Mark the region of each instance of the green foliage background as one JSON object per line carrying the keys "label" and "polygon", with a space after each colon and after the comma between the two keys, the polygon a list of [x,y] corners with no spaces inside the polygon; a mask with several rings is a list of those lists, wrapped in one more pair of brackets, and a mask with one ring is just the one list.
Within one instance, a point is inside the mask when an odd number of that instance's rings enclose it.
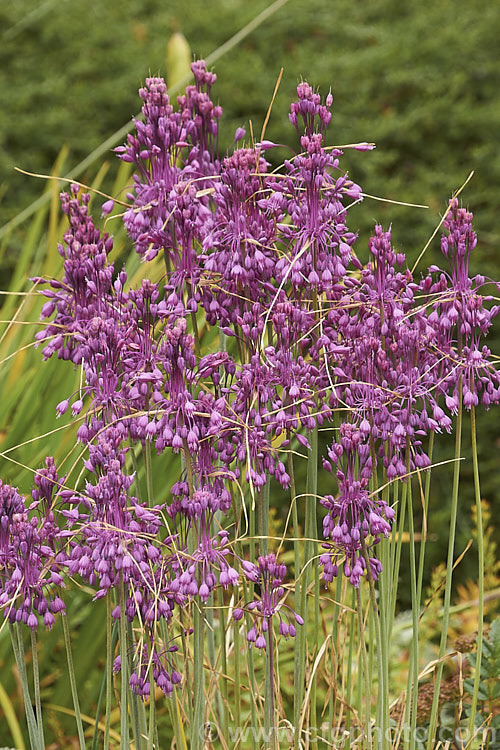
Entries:
{"label": "green foliage background", "polygon": [[[335,99],[335,113],[330,132],[331,142],[376,141],[378,151],[345,159],[354,176],[370,194],[431,205],[427,212],[370,202],[355,215],[361,229],[366,230],[378,219],[387,224],[393,218],[396,243],[411,253],[422,246],[452,190],[460,186],[472,169],[476,174],[465,196],[474,208],[481,237],[480,262],[492,263],[499,234],[495,222],[500,173],[497,138],[500,128],[500,67],[496,51],[500,25],[499,4],[475,0],[466,3],[449,0],[423,0],[419,3],[397,0],[308,0],[289,0],[267,21],[215,65],[219,79],[215,93],[225,110],[221,150],[230,146],[235,128],[251,119],[258,134],[281,66],[285,71],[269,125],[268,138],[294,145],[295,132],[282,126],[296,85],[302,77],[326,93],[331,86]],[[20,0],[0,5],[0,89],[3,105],[0,120],[0,166],[3,195],[0,218],[2,224],[40,193],[38,182],[11,172],[14,164],[33,171],[49,171],[63,143],[70,147],[70,163],[76,163],[138,111],[137,88],[149,73],[166,75],[165,44],[175,29],[184,33],[195,56],[207,56],[271,3],[267,0],[170,0],[139,0],[75,3],[64,0]]]}

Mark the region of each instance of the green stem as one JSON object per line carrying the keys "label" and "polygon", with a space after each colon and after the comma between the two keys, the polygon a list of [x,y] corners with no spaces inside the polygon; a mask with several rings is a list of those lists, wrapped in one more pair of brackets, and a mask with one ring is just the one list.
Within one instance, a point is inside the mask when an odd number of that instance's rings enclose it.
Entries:
{"label": "green stem", "polygon": [[[372,632],[377,629],[376,619],[378,619],[380,638],[370,641],[370,660],[373,665],[375,646],[376,651],[377,674],[383,676],[382,682],[379,678],[376,709],[376,723],[377,731],[381,731],[384,739],[389,725],[389,698],[388,694],[389,678],[389,647],[390,639],[387,635],[391,610],[391,602],[389,585],[393,573],[388,562],[390,557],[388,540],[383,538],[379,544],[382,571],[378,581],[379,596],[377,609],[370,608],[370,631]],[[387,478],[385,470],[382,476],[382,497],[385,502],[389,503],[389,489],[387,485]],[[378,475],[376,470],[370,479],[370,490],[375,495],[378,491]],[[373,466],[377,465],[374,444],[372,440],[372,458]],[[371,568],[367,574],[371,576]]]}
{"label": "green stem", "polygon": [[[142,750],[142,738],[148,736],[146,713],[146,705],[142,699],[134,692],[129,689],[128,698],[130,705],[130,713],[132,720],[132,732],[135,744],[135,750]],[[132,673],[133,665],[132,660],[135,647],[135,639],[132,624],[127,616],[127,643],[129,644],[128,653],[128,672],[129,678]]]}
{"label": "green stem", "polygon": [[[333,610],[332,635],[332,656],[331,671],[332,681],[334,681],[338,667],[338,641],[340,613],[340,607],[338,602],[341,602],[342,592],[343,576],[338,574],[336,581],[336,585],[335,602]],[[334,727],[334,721],[336,702],[336,690],[330,689],[329,710],[329,726]]]}
{"label": "green stem", "polygon": [[36,633],[35,629],[31,629],[31,643],[33,667],[34,686],[36,713],[36,718],[38,726],[38,731],[40,746],[44,749],[45,745],[41,701],[39,667],[37,645]]}
{"label": "green stem", "polygon": [[436,672],[434,687],[434,692],[429,725],[429,732],[427,746],[427,750],[431,750],[434,746],[434,737],[437,725],[440,689],[444,664],[444,657],[446,649],[451,597],[455,536],[458,511],[458,504],[460,469],[461,440],[462,432],[463,399],[462,398],[463,388],[462,375],[460,375],[458,384],[459,396],[459,404],[456,422],[455,455],[451,506],[446,578],[440,647],[439,652],[439,661]]}
{"label": "green stem", "polygon": [[[132,730],[135,746],[135,750],[141,750],[142,746],[142,735],[147,736],[146,722],[145,705],[142,699],[134,692],[129,690],[128,699],[130,706],[130,711],[132,723]],[[127,642],[129,646],[127,650],[128,664],[127,662],[128,676],[132,674],[132,659],[133,649],[135,645],[134,635],[131,623],[127,617],[126,621],[127,633]]]}
{"label": "green stem", "polygon": [[388,686],[386,685],[384,668],[382,662],[383,646],[379,615],[374,582],[371,570],[368,552],[366,546],[365,538],[361,538],[363,554],[366,566],[366,573],[369,584],[370,601],[375,624],[375,628],[377,651],[377,665],[379,698],[379,702],[382,701],[383,710],[381,712],[381,725],[377,743],[378,747],[382,750],[388,747],[388,739],[387,732],[388,724],[387,720],[388,692]]}
{"label": "green stem", "polygon": [[[308,461],[305,524],[305,532],[304,557],[301,569],[300,584],[300,606],[298,614],[303,618],[304,624],[299,630],[295,639],[294,705],[295,748],[300,746],[300,714],[305,688],[307,656],[307,593],[310,577],[311,562],[313,558],[315,546],[313,542],[317,535],[316,526],[317,463],[318,451],[318,432],[316,426],[311,437],[311,451]],[[311,723],[315,715],[316,707],[311,703]],[[315,645],[317,645],[318,633],[315,637]],[[313,564],[318,565],[316,556]],[[320,606],[318,601],[315,606]]]}
{"label": "green stem", "polygon": [[[367,744],[368,750],[371,750],[372,745],[371,726],[371,687],[369,677],[364,630],[361,594],[359,588],[356,589],[358,619],[362,667],[362,673],[365,685],[365,717]],[[360,685],[363,683],[360,680]]]}
{"label": "green stem", "polygon": [[71,643],[68,623],[66,614],[62,612],[62,618],[64,637],[66,649],[69,676],[75,714],[79,739],[81,750],[85,750],[85,741],[81,715],[80,710],[76,681],[72,656]]}
{"label": "green stem", "polygon": [[134,492],[138,499],[142,502],[142,494],[140,484],[138,480],[139,472],[139,468],[137,458],[135,452],[135,444],[131,442],[131,448],[128,454],[131,456],[132,466],[135,476],[134,488]]}
{"label": "green stem", "polygon": [[[204,603],[200,600],[193,603],[193,627],[194,635],[193,658],[193,706],[191,740],[191,750],[202,750],[203,736],[202,728],[204,723],[205,711],[204,666],[205,610]],[[194,485],[191,457],[186,439],[184,439],[184,456],[186,468],[186,474],[190,499],[193,499]],[[188,540],[188,550],[191,554],[196,544],[196,531],[192,526]]]}
{"label": "green stem", "polygon": [[258,550],[259,554],[263,555],[267,554],[268,544],[267,523],[264,515],[263,500],[263,492],[262,490],[257,493],[256,500],[257,522]]}
{"label": "green stem", "polygon": [[20,628],[19,623],[13,624],[9,623],[10,634],[12,646],[21,683],[23,693],[24,707],[30,742],[33,750],[44,750],[44,747],[39,745],[39,736],[36,719],[33,710],[27,677],[24,649],[24,645]]}
{"label": "green stem", "polygon": [[[403,486],[401,502],[397,535],[393,535],[392,548],[391,553],[393,577],[391,591],[391,607],[390,618],[391,628],[395,617],[395,613],[397,597],[401,559],[402,545],[404,533],[406,509],[406,504],[407,482]],[[399,488],[397,483],[393,494],[399,496]]]}
{"label": "green stem", "polygon": [[156,708],[155,687],[155,683],[153,675],[153,668],[151,665],[149,672],[150,687],[149,710],[149,722],[148,735],[147,750],[154,750],[155,746],[158,749],[157,745],[155,745],[156,724]]}
{"label": "green stem", "polygon": [[[320,619],[319,606],[320,598],[317,529],[317,496],[318,474],[318,430],[317,425],[313,432],[311,440],[311,456],[308,468],[308,526],[307,535],[311,540],[312,573],[314,578],[314,597],[313,601],[314,611],[314,636],[312,640],[313,653],[311,659],[315,659],[319,649]],[[317,714],[317,682],[315,673],[310,692],[310,727],[318,727]],[[318,748],[317,731],[311,739],[311,748]]]}
{"label": "green stem", "polygon": [[[386,686],[386,695],[380,697],[377,705],[378,709],[377,720],[380,721],[380,725],[384,724],[388,727],[388,707],[389,673],[391,663],[390,650],[390,631],[392,630],[391,611],[391,601],[390,582],[392,578],[392,571],[390,565],[390,540],[383,538],[380,543],[380,559],[382,566],[382,570],[379,580],[379,600],[381,637],[381,645],[382,649],[381,653],[382,667],[384,674],[384,683]],[[373,616],[370,620],[370,640],[373,636],[374,624]],[[372,648],[371,655],[373,651],[372,640],[369,641]]]}
{"label": "green stem", "polygon": [[113,657],[114,639],[116,642],[117,632],[117,627],[116,623],[112,623],[112,604],[110,591],[106,597],[106,693],[105,723],[104,738],[104,750],[109,750],[109,740],[111,717],[112,694],[113,686]]}
{"label": "green stem", "polygon": [[228,737],[229,718],[228,697],[228,682],[227,684],[228,669],[226,645],[226,632],[224,612],[225,613],[223,591],[220,587],[217,592],[219,630],[222,670],[221,689],[221,695],[222,711],[221,715],[222,721],[222,731],[224,737]]}
{"label": "green stem", "polygon": [[[301,587],[300,570],[301,572],[300,557],[300,550],[299,525],[294,468],[293,455],[291,448],[288,455],[288,471],[290,478],[290,499],[292,507],[292,518],[294,538],[293,544],[294,548],[294,605],[296,610],[300,615],[299,608]],[[300,702],[299,689],[297,680],[300,656],[300,636],[295,638],[295,668],[294,691],[294,717],[295,727],[298,727],[298,719],[300,708]],[[290,432],[288,432],[287,437],[290,441]],[[296,747],[297,745],[297,736],[296,738]]]}
{"label": "green stem", "polygon": [[350,618],[349,637],[349,645],[347,659],[347,675],[345,701],[348,708],[346,713],[346,720],[345,718],[347,735],[345,746],[346,750],[350,750],[351,746],[351,716],[352,712],[349,708],[351,706],[352,694],[353,659],[354,643],[355,621],[356,596],[354,588],[352,590],[352,610]]}
{"label": "green stem", "polygon": [[[184,734],[181,727],[179,711],[179,702],[177,688],[174,684],[173,692],[170,700],[167,701],[167,706],[171,717],[176,746],[179,750],[187,750]],[[160,619],[160,626],[161,635],[165,648],[169,641],[169,636],[167,624],[164,618]],[[186,684],[189,684],[188,679]],[[184,649],[184,653],[186,653],[185,648]]]}
{"label": "green stem", "polygon": [[121,720],[120,727],[120,747],[123,750],[128,750],[129,746],[128,705],[128,659],[127,636],[127,629],[125,607],[125,588],[122,575],[120,572],[119,593],[120,619],[120,662],[121,684],[121,697],[120,716]]}
{"label": "green stem", "polygon": [[146,479],[147,495],[148,503],[149,507],[152,507],[154,503],[153,473],[152,469],[151,446],[151,440],[145,440],[144,447],[144,453],[145,469]]}
{"label": "green stem", "polygon": [[[272,623],[271,618],[267,618],[269,629],[266,635],[267,645],[265,665],[264,690],[265,701],[264,710],[264,726],[266,741],[270,743],[272,750],[275,750],[276,744],[276,736],[273,730],[274,726],[274,679]],[[265,487],[257,494],[257,514],[258,534],[259,538],[258,545],[262,555],[267,555],[268,551],[269,519],[269,481],[267,481]]]}
{"label": "green stem", "polygon": [[[374,685],[374,679],[373,675],[374,669],[374,664],[376,661],[375,634],[375,630],[374,621],[373,615],[370,608],[369,615],[368,648],[368,673],[369,685]],[[384,638],[381,640],[384,642]],[[384,655],[382,658],[384,659]]]}
{"label": "green stem", "polygon": [[[214,594],[212,592],[205,606],[206,619],[207,625],[206,631],[207,633],[207,648],[211,671],[211,680],[214,679],[217,673],[217,663],[215,639],[214,601]],[[216,704],[217,719],[220,725],[222,722],[223,713],[222,686],[220,690],[216,690],[215,698]],[[221,676],[221,684],[226,681]]]}
{"label": "green stem", "polygon": [[268,626],[268,630],[266,634],[267,648],[265,668],[265,698],[264,725],[266,742],[270,743],[271,750],[277,750],[277,738],[275,730],[274,732],[275,722],[274,689],[274,647],[272,625],[272,618],[268,616],[267,620]]}
{"label": "green stem", "polygon": [[478,552],[478,627],[476,664],[468,730],[468,737],[473,736],[481,675],[481,668],[483,637],[484,609],[484,550],[483,525],[478,458],[475,406],[471,406],[471,434],[476,513],[476,517]]}
{"label": "green stem", "polygon": [[[430,491],[431,473],[432,473],[430,468],[426,473],[424,492],[424,513],[425,525],[422,530],[422,536],[420,546],[419,566],[417,588],[417,598],[420,606],[421,605],[422,599],[423,576],[427,533],[428,514]],[[429,440],[428,457],[432,466],[432,461],[434,445],[435,433],[431,432]]]}
{"label": "green stem", "polygon": [[202,728],[204,723],[205,709],[204,674],[203,662],[204,660],[204,640],[205,620],[204,603],[200,600],[193,603],[194,654],[193,669],[193,690],[194,696],[192,734],[191,732],[191,750],[202,750]]}
{"label": "green stem", "polygon": [[262,554],[267,555],[268,551],[269,521],[270,493],[270,483],[268,480],[263,488],[262,493],[259,493],[259,499],[261,494],[261,512],[262,516],[259,533],[262,538],[259,543],[263,551]]}
{"label": "green stem", "polygon": [[420,603],[417,592],[416,558],[415,551],[415,542],[411,479],[410,474],[410,446],[408,437],[407,442],[407,481],[408,485],[407,492],[410,556],[410,578],[412,605],[412,633],[410,666],[408,674],[407,696],[411,696],[411,702],[407,700],[407,709],[411,705],[410,717],[411,727],[410,744],[410,750],[414,750],[415,746],[417,713],[419,658],[418,625]]}
{"label": "green stem", "polygon": [[240,647],[240,636],[239,623],[235,621],[233,622],[234,642],[234,657],[235,679],[234,687],[235,695],[235,718],[236,726],[241,726],[241,670]]}
{"label": "green stem", "polygon": [[187,750],[187,746],[181,724],[179,713],[179,701],[176,685],[174,688],[171,699],[167,703],[171,716],[175,740],[175,747],[181,750]]}
{"label": "green stem", "polygon": [[[256,679],[254,659],[254,649],[247,648],[248,671],[247,675],[250,692],[250,706],[251,726],[256,728],[258,724],[257,713],[257,696]],[[254,582],[249,582],[248,588],[244,578],[242,582],[243,590],[243,597],[245,601],[252,601],[254,597]],[[246,631],[248,632],[252,626],[252,621],[249,612],[245,611],[245,619]],[[251,746],[252,750],[256,750],[257,746],[256,738],[252,732],[251,737]],[[252,525],[252,519],[254,519],[253,512],[250,516],[250,532],[253,536]],[[254,559],[253,554],[250,559]]]}

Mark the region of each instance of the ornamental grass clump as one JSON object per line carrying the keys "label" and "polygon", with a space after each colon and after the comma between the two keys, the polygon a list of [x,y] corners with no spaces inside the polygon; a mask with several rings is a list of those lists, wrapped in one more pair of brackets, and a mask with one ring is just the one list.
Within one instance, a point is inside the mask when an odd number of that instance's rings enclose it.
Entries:
{"label": "ornamental grass clump", "polygon": [[[223,109],[211,99],[216,77],[201,60],[191,65],[194,81],[173,106],[162,78],[148,78],[141,90],[142,116],[117,155],[134,170],[125,199],[109,198],[101,208],[108,227],[122,220],[131,245],[142,259],[145,278],[135,286],[113,260],[113,238],[100,230],[89,212],[90,193],[75,183],[60,198],[69,225],[58,248],[64,264],[62,281],[38,275],[34,286],[47,299],[41,313],[44,324],[34,338],[45,360],[57,356],[81,372],[80,387],[57,404],[57,417],[78,422],[78,457],[63,478],[52,457],[36,472],[32,503],[8,485],[0,484],[1,605],[9,623],[27,708],[31,747],[45,747],[37,642],[59,613],[63,621],[79,744],[89,747],[74,676],[66,603],[75,584],[106,605],[106,663],[91,747],[116,747],[114,704],[119,700],[119,746],[198,748],[216,732],[224,748],[244,729],[252,745],[276,748],[285,729],[294,747],[342,746],[354,726],[363,733],[363,747],[416,746],[419,673],[423,667],[419,641],[427,511],[435,433],[457,431],[443,632],[433,690],[439,695],[450,607],[463,406],[471,412],[474,438],[476,405],[491,406],[500,401],[500,373],[484,339],[497,312],[490,280],[469,274],[469,257],[476,244],[471,215],[453,197],[445,211],[441,247],[450,270],[411,271],[386,230],[377,225],[367,243],[349,228],[352,208],[366,196],[341,167],[342,149],[325,143],[333,101],[301,82],[288,116],[299,137],[298,151],[277,168],[272,160],[277,144],[236,131],[232,153],[218,154],[218,133]],[[407,689],[398,727],[390,719],[391,685],[388,649],[394,625],[403,540],[409,541],[412,625]],[[34,707],[32,711],[22,625],[32,633]],[[439,723],[437,696],[429,718],[428,737],[432,747]],[[424,507],[424,540],[417,555],[415,523]],[[373,144],[361,143],[345,147],[369,152]],[[479,542],[480,596],[484,553]],[[480,514],[479,473],[475,471],[477,501]],[[476,679],[470,701],[477,702],[479,684]],[[483,616],[480,609],[479,664]],[[475,732],[473,709],[468,730]]]}

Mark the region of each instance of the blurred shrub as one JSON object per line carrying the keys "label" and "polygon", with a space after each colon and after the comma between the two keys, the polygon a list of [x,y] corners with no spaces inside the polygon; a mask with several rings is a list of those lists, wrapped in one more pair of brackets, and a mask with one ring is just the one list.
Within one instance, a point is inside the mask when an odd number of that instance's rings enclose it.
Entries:
{"label": "blurred shrub", "polygon": [[[409,253],[420,250],[452,190],[460,186],[473,168],[477,173],[467,190],[466,199],[476,213],[484,263],[497,263],[492,251],[499,231],[494,229],[495,193],[500,181],[500,161],[494,133],[500,131],[500,72],[495,53],[500,26],[500,5],[472,0],[464,5],[447,0],[424,0],[420,3],[401,3],[396,0],[373,0],[369,4],[350,0],[312,0],[308,3],[290,0],[236,48],[217,62],[217,93],[226,110],[221,150],[230,146],[235,127],[251,116],[255,133],[259,133],[281,65],[286,69],[266,135],[282,139],[279,127],[297,82],[303,77],[324,91],[334,90],[336,112],[330,132],[332,143],[375,140],[379,149],[369,155],[349,155],[351,171],[368,193],[399,200],[428,203],[432,210],[405,209],[371,201],[357,211],[357,223],[365,232],[376,220],[395,223],[395,241]],[[185,1],[135,0],[128,2],[89,0],[86,4],[21,0],[0,7],[0,89],[4,104],[0,127],[0,168],[4,193],[0,214],[2,224],[41,192],[38,182],[12,173],[13,164],[36,171],[48,171],[63,144],[69,144],[74,164],[127,121],[139,109],[135,90],[149,73],[165,75],[165,45],[172,32],[183,31],[195,55],[205,57],[267,6],[270,0],[258,0],[250,4],[240,0]],[[294,131],[290,127],[288,144],[294,145]]]}

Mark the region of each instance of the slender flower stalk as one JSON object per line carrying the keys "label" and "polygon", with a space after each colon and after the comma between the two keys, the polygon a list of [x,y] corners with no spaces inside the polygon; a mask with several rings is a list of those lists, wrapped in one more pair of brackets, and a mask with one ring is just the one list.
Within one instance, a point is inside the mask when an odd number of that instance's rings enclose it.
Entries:
{"label": "slender flower stalk", "polygon": [[40,734],[32,705],[27,677],[25,657],[23,644],[19,626],[10,624],[10,629],[11,641],[20,678],[22,687],[26,718],[31,746],[36,750],[44,750],[40,744]]}
{"label": "slender flower stalk", "polygon": [[205,682],[203,658],[204,654],[205,620],[205,611],[203,603],[195,604],[193,614],[194,646],[193,678],[194,688],[194,695],[191,746],[192,750],[201,750],[202,746],[202,739],[200,736],[200,730],[204,726],[205,706],[205,697],[204,686]]}
{"label": "slender flower stalk", "polygon": [[78,692],[74,669],[71,645],[71,639],[66,615],[63,615],[62,620],[68,667],[68,671],[74,708],[80,746],[80,750],[85,750],[85,746],[86,746],[82,720],[79,703]]}
{"label": "slender flower stalk", "polygon": [[478,629],[475,671],[468,729],[469,736],[473,736],[475,729],[475,720],[481,676],[481,666],[483,646],[484,600],[484,588],[485,566],[482,509],[479,470],[475,407],[471,406],[471,431],[475,497],[477,520],[478,568]]}
{"label": "slender flower stalk", "polygon": [[[383,651],[382,644],[382,636],[375,587],[365,541],[363,538],[362,543],[363,555],[367,564],[367,575],[369,586],[370,602],[375,624],[375,628],[377,648],[377,665],[379,689],[379,702],[387,702],[388,687],[385,683],[385,675],[382,663],[382,655]],[[387,729],[386,716],[385,710],[382,714],[382,726],[378,738],[378,746],[380,750],[385,750],[388,742],[386,730]]]}
{"label": "slender flower stalk", "polygon": [[[363,609],[360,590],[357,587],[356,592],[357,603],[358,623],[360,639],[361,661],[361,667],[365,691],[365,725],[367,741],[367,749],[371,750],[372,746],[371,723],[371,685],[369,675],[368,661],[366,651],[366,642],[365,629],[363,619]],[[362,681],[360,681],[360,694],[361,690]],[[380,661],[381,657],[379,654],[378,658]]]}
{"label": "slender flower stalk", "polygon": [[31,636],[31,647],[33,663],[34,685],[34,690],[36,710],[36,718],[39,736],[39,743],[42,749],[45,745],[43,726],[43,721],[40,691],[40,679],[38,659],[38,652],[36,634],[35,630],[32,629],[30,634]]}
{"label": "slender flower stalk", "polygon": [[267,655],[265,667],[265,708],[264,725],[266,736],[270,738],[271,750],[277,750],[277,744],[278,740],[276,731],[275,702],[274,656],[274,640],[272,618],[268,616],[267,621],[266,636],[266,647]]}
{"label": "slender flower stalk", "polygon": [[120,611],[119,618],[120,650],[119,662],[121,677],[120,734],[120,748],[124,750],[129,747],[128,696],[128,661],[129,657],[128,652],[128,645],[125,608],[125,591],[122,574],[120,578],[118,591],[119,599],[119,607]]}
{"label": "slender flower stalk", "polygon": [[[354,638],[352,637],[355,627],[355,612],[357,595],[354,587],[351,592],[351,599],[352,605],[349,626],[349,632],[351,636],[349,640],[347,658],[346,662],[347,672],[346,686],[345,691],[346,699],[351,706],[352,698],[352,685],[354,670],[353,663],[354,645],[355,647]],[[350,750],[351,746],[351,736],[352,716],[349,710],[346,715],[346,729],[348,733],[346,745]]]}
{"label": "slender flower stalk", "polygon": [[[318,430],[317,425],[311,434],[311,453],[308,465],[308,482],[309,504],[305,507],[310,509],[310,513],[306,508],[306,536],[313,540],[311,549],[312,567],[312,575],[314,583],[314,608],[314,629],[315,637],[312,643],[312,657],[315,658],[319,651],[320,616],[319,581],[318,542],[317,519],[314,510],[314,500],[317,495],[318,485]],[[317,710],[316,681],[313,681],[310,694],[311,705],[310,710],[310,722],[313,727],[317,726]],[[317,749],[317,739],[315,736],[312,741],[312,747]],[[301,631],[306,632],[306,626]]]}
{"label": "slender flower stalk", "polygon": [[104,746],[104,750],[109,750],[110,730],[113,687],[113,642],[112,603],[109,593],[106,598],[106,690],[105,713]]}
{"label": "slender flower stalk", "polygon": [[458,511],[460,465],[462,430],[462,397],[463,391],[462,378],[460,374],[458,388],[458,407],[455,430],[455,461],[454,466],[450,516],[450,526],[446,573],[446,580],[443,607],[442,630],[439,651],[439,659],[434,680],[434,692],[429,725],[429,737],[426,750],[431,750],[434,740],[438,718],[440,688],[444,665],[443,658],[446,651],[451,599],[455,536]]}
{"label": "slender flower stalk", "polygon": [[219,589],[217,593],[218,621],[219,645],[219,651],[221,655],[221,668],[222,672],[221,685],[221,713],[222,731],[224,736],[228,736],[228,731],[230,720],[229,700],[228,691],[228,658],[226,636],[227,625],[225,619],[226,608],[224,604],[224,597],[223,590]]}
{"label": "slender flower stalk", "polygon": [[[423,520],[423,527],[422,536],[420,544],[420,550],[418,576],[417,587],[417,598],[420,608],[422,601],[422,592],[424,569],[426,544],[428,533],[429,507],[431,472],[428,471],[425,478],[424,491]],[[431,464],[434,450],[435,433],[431,433],[429,440],[428,454]]]}
{"label": "slender flower stalk", "polygon": [[156,686],[153,674],[153,668],[151,665],[149,672],[150,672],[149,679],[150,688],[149,697],[149,720],[148,731],[147,750],[153,750],[157,745],[156,736],[157,732],[156,721],[156,703],[155,690]]}
{"label": "slender flower stalk", "polygon": [[[410,652],[410,660],[407,693],[407,714],[409,711],[409,717],[411,729],[410,750],[414,750],[417,719],[418,685],[419,669],[419,640],[418,627],[420,602],[417,593],[417,578],[415,544],[414,515],[411,477],[409,476],[407,481],[408,485],[407,490],[410,560],[410,579],[412,606],[412,638]],[[407,451],[409,455],[410,448],[408,439]],[[406,464],[409,464],[409,456]]]}

